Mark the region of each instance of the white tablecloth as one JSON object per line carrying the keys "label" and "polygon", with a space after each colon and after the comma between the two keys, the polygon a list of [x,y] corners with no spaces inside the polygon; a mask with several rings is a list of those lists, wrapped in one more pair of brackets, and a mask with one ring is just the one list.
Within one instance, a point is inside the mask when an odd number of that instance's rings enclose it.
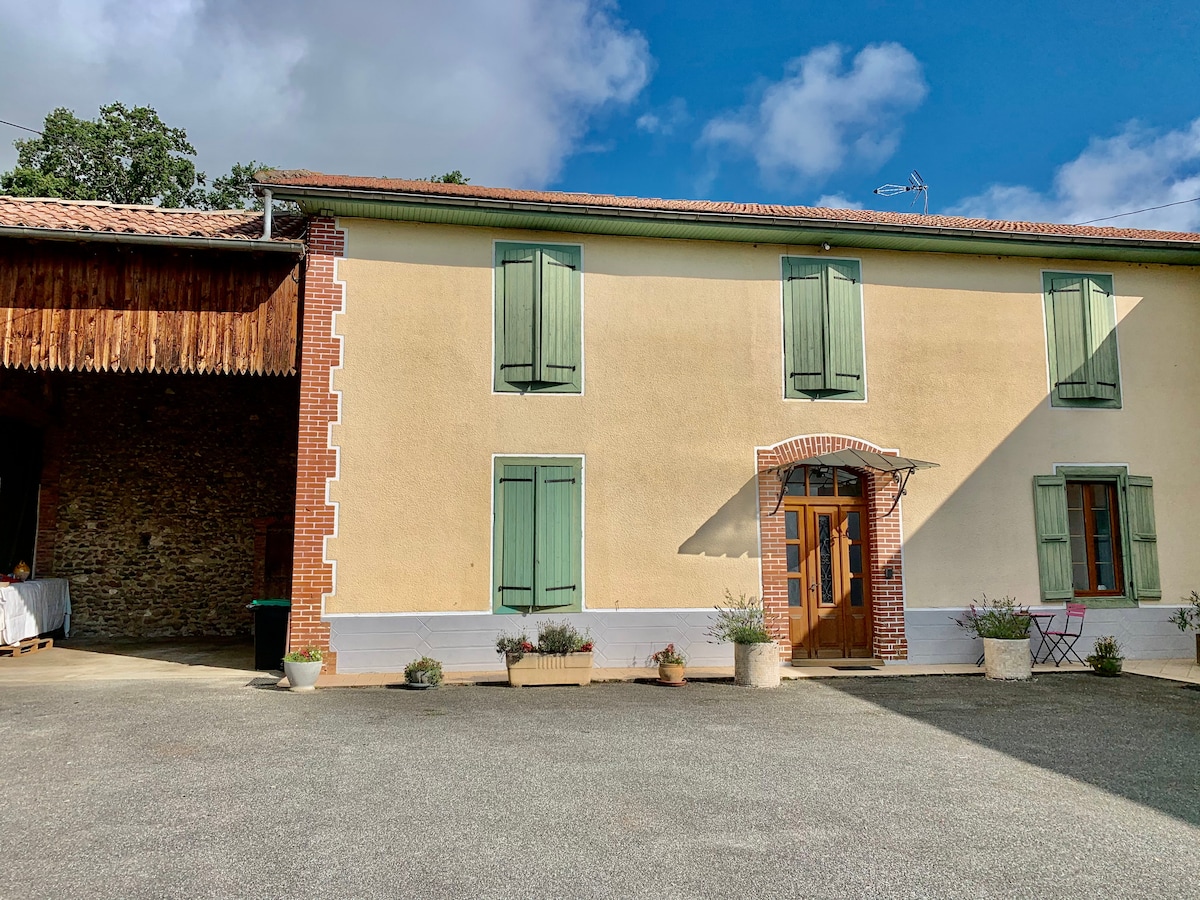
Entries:
{"label": "white tablecloth", "polygon": [[60,578],[45,578],[20,583],[0,584],[0,644],[13,645],[21,641],[62,627],[69,635],[71,611],[68,580]]}

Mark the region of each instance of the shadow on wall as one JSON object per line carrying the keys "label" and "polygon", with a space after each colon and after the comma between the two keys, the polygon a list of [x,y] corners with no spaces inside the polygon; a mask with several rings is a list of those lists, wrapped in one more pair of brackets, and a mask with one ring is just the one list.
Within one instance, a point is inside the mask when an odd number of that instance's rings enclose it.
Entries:
{"label": "shadow on wall", "polygon": [[1200,693],[1188,686],[1136,675],[1106,680],[1082,673],[1047,675],[1026,683],[997,683],[978,677],[827,679],[823,685],[1029,764],[1096,787],[1194,825],[1200,825],[1200,782],[1195,777],[1195,748],[1200,742]]}
{"label": "shadow on wall", "polygon": [[751,477],[734,496],[727,501],[677,549],[680,555],[736,558],[746,556],[757,559],[759,555],[757,521],[757,477]]}
{"label": "shadow on wall", "polygon": [[[943,420],[915,422],[905,442],[943,466],[915,478],[908,492],[915,500],[923,490],[938,490],[937,481],[944,478],[958,483],[918,526],[905,534],[906,604],[910,609],[933,606],[964,606],[985,593],[989,596],[1014,595],[1023,605],[1040,603],[1033,496],[1033,476],[1054,474],[1055,465],[1127,465],[1129,474],[1153,477],[1163,605],[1174,605],[1200,582],[1200,565],[1190,562],[1188,548],[1194,528],[1183,534],[1179,524],[1192,521],[1199,496],[1178,478],[1195,467],[1194,435],[1200,424],[1200,412],[1191,398],[1200,382],[1200,361],[1191,344],[1200,328],[1200,319],[1188,305],[1178,280],[1159,297],[1142,297],[1120,320],[1116,332],[1121,358],[1122,409],[1052,408],[1045,387],[1045,369],[1029,373],[1030,340],[987,348],[989,352],[956,357],[964,371],[944,371],[947,385],[972,375],[994,385],[1000,403],[956,405]],[[1038,398],[1031,409],[1003,400],[1005,396]],[[1156,602],[1141,604],[1150,616],[1160,614]],[[1035,396],[1030,389],[1032,377],[1043,383]],[[928,352],[929,347],[915,346],[912,353]],[[1043,331],[1036,336],[1044,348]]]}

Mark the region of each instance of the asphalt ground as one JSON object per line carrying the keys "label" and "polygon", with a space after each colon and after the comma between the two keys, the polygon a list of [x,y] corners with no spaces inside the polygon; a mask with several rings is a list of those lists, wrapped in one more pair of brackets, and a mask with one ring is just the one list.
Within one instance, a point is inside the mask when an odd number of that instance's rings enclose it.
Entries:
{"label": "asphalt ground", "polygon": [[307,696],[226,681],[6,684],[0,692],[0,898],[802,897],[807,898],[1200,897],[1200,689],[1148,678],[1058,674],[1025,684],[993,684],[979,677],[851,678],[787,683],[774,692],[698,683],[679,689],[627,683],[574,688],[441,687],[424,693],[381,688],[325,690]]}

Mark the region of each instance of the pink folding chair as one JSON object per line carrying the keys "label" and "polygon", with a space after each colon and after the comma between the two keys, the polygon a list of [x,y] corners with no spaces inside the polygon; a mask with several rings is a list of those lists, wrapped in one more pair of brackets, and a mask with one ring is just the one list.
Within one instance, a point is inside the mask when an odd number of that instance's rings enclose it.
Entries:
{"label": "pink folding chair", "polygon": [[1066,621],[1062,630],[1047,630],[1044,634],[1044,639],[1048,646],[1048,655],[1054,662],[1056,667],[1069,658],[1074,658],[1081,666],[1084,662],[1073,648],[1081,636],[1086,609],[1086,605],[1069,602],[1066,606]]}

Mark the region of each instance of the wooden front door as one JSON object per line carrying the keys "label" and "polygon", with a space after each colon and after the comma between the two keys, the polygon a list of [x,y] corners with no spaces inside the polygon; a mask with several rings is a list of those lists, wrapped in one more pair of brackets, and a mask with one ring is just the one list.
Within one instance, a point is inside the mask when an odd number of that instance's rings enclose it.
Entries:
{"label": "wooden front door", "polygon": [[794,660],[830,659],[863,659],[872,657],[872,635],[868,564],[869,555],[868,517],[865,503],[837,501],[818,497],[787,497],[784,506],[787,558],[789,628]]}

